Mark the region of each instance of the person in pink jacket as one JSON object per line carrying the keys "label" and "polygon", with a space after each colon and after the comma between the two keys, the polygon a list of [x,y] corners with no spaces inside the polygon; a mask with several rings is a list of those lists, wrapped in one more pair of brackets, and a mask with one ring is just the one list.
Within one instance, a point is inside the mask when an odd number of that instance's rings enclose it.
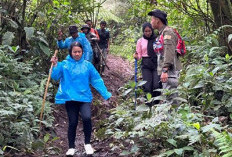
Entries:
{"label": "person in pink jacket", "polygon": [[[142,59],[141,67],[142,69],[142,76],[144,81],[148,81],[144,84],[143,88],[144,92],[149,93],[154,97],[159,96],[161,93],[153,90],[155,90],[159,88],[161,88],[160,77],[157,72],[157,56],[155,52],[154,53],[153,45],[155,42],[156,36],[154,33],[154,29],[153,29],[151,24],[147,22],[145,24],[144,22],[142,29],[143,33],[143,37],[140,38],[137,42],[136,49],[136,53],[133,54],[134,58],[139,59],[137,60]],[[160,103],[158,102],[160,101],[155,101],[151,103],[146,103],[147,105],[151,107],[152,105]]]}

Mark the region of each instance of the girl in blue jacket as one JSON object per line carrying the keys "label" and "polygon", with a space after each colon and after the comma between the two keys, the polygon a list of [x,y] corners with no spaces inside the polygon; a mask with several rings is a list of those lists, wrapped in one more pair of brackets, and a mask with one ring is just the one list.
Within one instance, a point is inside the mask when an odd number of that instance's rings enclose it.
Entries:
{"label": "girl in blue jacket", "polygon": [[51,60],[53,62],[54,66],[51,77],[55,80],[60,80],[59,87],[55,99],[55,104],[65,104],[66,109],[69,121],[68,133],[69,149],[66,154],[68,156],[72,156],[76,153],[75,144],[76,130],[78,122],[78,116],[80,111],[83,123],[83,127],[85,138],[85,144],[84,146],[87,154],[89,155],[94,153],[94,150],[90,144],[91,134],[92,130],[91,117],[91,109],[92,95],[90,87],[90,84],[100,93],[105,100],[109,99],[112,95],[107,89],[102,79],[97,71],[94,67],[93,64],[88,61],[84,60],[83,53],[83,49],[81,44],[77,42],[73,42],[70,47],[69,51],[69,55],[62,62],[58,62],[58,58],[53,56]]}

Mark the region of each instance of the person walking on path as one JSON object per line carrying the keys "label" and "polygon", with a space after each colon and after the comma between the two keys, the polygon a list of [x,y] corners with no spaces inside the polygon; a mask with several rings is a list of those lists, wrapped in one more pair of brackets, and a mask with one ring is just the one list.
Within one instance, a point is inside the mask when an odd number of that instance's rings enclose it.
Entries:
{"label": "person walking on path", "polygon": [[96,29],[93,28],[93,26],[92,21],[88,19],[88,20],[85,21],[85,22],[90,28],[90,32],[94,33],[95,35],[96,33],[97,38],[100,39],[99,36],[99,35]]}
{"label": "person walking on path", "polygon": [[97,71],[92,64],[84,59],[83,54],[83,49],[81,44],[77,42],[74,42],[70,45],[69,54],[63,62],[58,62],[58,58],[54,56],[51,59],[51,61],[54,65],[51,76],[55,81],[60,81],[59,87],[57,93],[55,97],[55,104],[64,104],[67,112],[69,124],[68,125],[68,136],[69,148],[65,155],[69,156],[73,156],[76,152],[75,145],[76,129],[77,129],[79,113],[80,113],[82,120],[83,124],[83,128],[85,139],[84,147],[87,155],[93,154],[94,150],[90,143],[92,129],[91,116],[91,109],[92,95],[90,87],[90,84],[100,93],[105,100],[108,100],[112,95],[107,89],[102,79]]}
{"label": "person walking on path", "polygon": [[82,45],[83,49],[84,53],[83,51],[84,59],[89,61],[92,62],[93,56],[93,52],[91,46],[89,42],[85,36],[84,33],[78,32],[77,26],[73,25],[72,25],[70,26],[69,27],[69,32],[71,36],[65,39],[65,41],[61,40],[63,39],[63,34],[60,30],[58,33],[58,40],[57,42],[58,48],[63,49],[69,49],[72,42],[73,43],[75,41],[80,43]]}
{"label": "person walking on path", "polygon": [[[161,92],[153,91],[159,88],[162,88],[160,84],[160,75],[158,75],[157,70],[157,56],[153,48],[153,44],[155,41],[156,37],[154,33],[154,31],[151,24],[147,22],[145,24],[144,22],[142,29],[143,33],[143,37],[138,40],[137,42],[136,49],[136,53],[133,55],[135,59],[142,59],[142,65],[141,63],[142,72],[142,76],[144,81],[148,81],[144,84],[144,90],[146,93],[150,93],[152,96],[153,97],[159,96]],[[147,103],[150,107],[154,104],[158,104],[159,102],[160,101],[155,101],[151,103]]]}
{"label": "person walking on path", "polygon": [[[182,66],[177,53],[176,51],[176,47],[178,39],[177,35],[176,34],[173,29],[167,26],[168,22],[167,19],[167,15],[165,12],[158,9],[149,12],[148,15],[151,16],[151,23],[153,28],[158,30],[159,31],[159,35],[156,41],[158,41],[160,36],[163,35],[163,38],[164,42],[162,51],[160,52],[157,50],[160,55],[159,54],[158,62],[159,60],[158,67],[158,72],[161,76],[160,78],[162,83],[163,89],[173,89],[177,88],[178,84],[179,72],[182,68]],[[173,93],[168,99],[172,104],[176,104],[178,103],[174,100],[178,95],[177,93]],[[155,45],[153,46],[157,47],[160,45]]]}
{"label": "person walking on path", "polygon": [[110,40],[109,42],[110,37],[110,33],[107,29],[106,31],[106,23],[105,21],[101,21],[100,24],[100,29],[97,29],[97,31],[99,35],[100,39],[99,43],[99,47],[103,50],[106,59],[106,53],[108,53],[110,48]]}
{"label": "person walking on path", "polygon": [[90,27],[86,24],[82,26],[81,31],[83,32],[90,43],[93,51],[93,64],[98,71],[99,71],[99,65],[100,57],[100,53],[97,47],[97,43],[99,40],[97,37],[97,35],[91,32],[90,31]]}

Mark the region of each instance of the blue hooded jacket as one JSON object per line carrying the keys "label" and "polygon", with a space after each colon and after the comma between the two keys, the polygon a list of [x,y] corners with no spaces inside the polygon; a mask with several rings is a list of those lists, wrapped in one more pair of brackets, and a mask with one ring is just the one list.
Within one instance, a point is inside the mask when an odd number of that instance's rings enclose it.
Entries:
{"label": "blue hooded jacket", "polygon": [[92,62],[93,56],[93,51],[91,46],[84,33],[79,33],[78,31],[78,37],[74,39],[73,40],[72,36],[65,39],[65,41],[62,40],[58,41],[57,42],[58,47],[61,49],[67,49],[67,48],[69,49],[71,44],[76,41],[77,42],[78,42],[82,45],[83,49],[83,51],[84,59],[89,61]]}
{"label": "blue hooded jacket", "polygon": [[93,65],[93,64],[88,61],[84,60],[83,55],[80,60],[77,61],[73,59],[69,54],[64,61],[58,62],[56,67],[53,68],[51,77],[55,80],[60,80],[60,82],[58,90],[55,99],[55,103],[58,104],[65,104],[66,101],[74,101],[87,102],[91,102],[93,98],[92,95],[91,91],[90,84],[100,93],[105,100],[109,99],[112,95],[109,91],[108,93],[106,86],[105,86],[103,81],[99,74]]}

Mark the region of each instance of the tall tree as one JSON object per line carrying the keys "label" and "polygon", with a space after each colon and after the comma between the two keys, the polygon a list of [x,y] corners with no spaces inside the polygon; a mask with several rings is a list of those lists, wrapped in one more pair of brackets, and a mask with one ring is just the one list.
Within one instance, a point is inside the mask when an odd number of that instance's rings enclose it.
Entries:
{"label": "tall tree", "polygon": [[[230,25],[232,26],[232,0],[209,0],[214,18],[216,28],[218,28],[224,25]],[[226,27],[225,27],[219,35],[219,39],[220,45],[227,46],[228,46],[229,50],[229,53],[232,54],[232,41],[228,41],[228,37],[231,33],[232,35],[232,27]]]}

